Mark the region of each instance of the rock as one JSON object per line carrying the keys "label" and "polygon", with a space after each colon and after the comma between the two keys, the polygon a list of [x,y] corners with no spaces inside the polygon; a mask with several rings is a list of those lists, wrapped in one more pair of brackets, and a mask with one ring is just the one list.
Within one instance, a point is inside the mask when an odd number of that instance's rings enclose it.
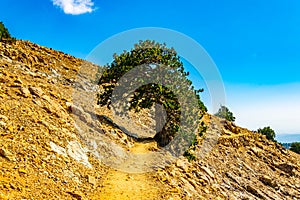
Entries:
{"label": "rock", "polygon": [[79,175],[74,174],[72,171],[68,170],[64,170],[63,172],[65,177],[68,177],[66,178],[70,179],[78,184],[81,184],[81,182],[78,176]]}
{"label": "rock", "polygon": [[195,188],[199,187],[198,186],[195,180],[188,178],[190,179],[187,179],[190,184]]}
{"label": "rock", "polygon": [[66,104],[68,108],[72,111],[72,113],[76,115],[83,121],[90,125],[94,123],[93,122],[91,115],[87,113],[79,106],[73,104],[69,102],[66,103]]}
{"label": "rock", "polygon": [[51,98],[47,95],[46,96],[45,94],[40,97],[45,100],[49,103],[53,103],[51,102]]}
{"label": "rock", "polygon": [[14,126],[11,125],[7,127],[7,131],[8,130],[11,132],[15,131],[14,130]]}
{"label": "rock", "polygon": [[185,171],[188,171],[189,165],[188,161],[182,159],[178,159],[176,162],[176,166],[180,168]]}
{"label": "rock", "polygon": [[66,150],[62,147],[61,146],[54,144],[56,143],[50,142],[50,146],[53,151],[57,153],[66,157],[67,157],[67,155]]}
{"label": "rock", "polygon": [[230,131],[235,134],[237,134],[241,132],[239,130],[233,122],[225,121],[224,124],[224,128]]}
{"label": "rock", "polygon": [[22,85],[24,83],[19,79],[18,79],[14,80],[15,85],[16,84],[18,84]]}
{"label": "rock", "polygon": [[75,199],[79,200],[83,200],[83,194],[80,194],[82,193],[75,191],[71,191],[73,192],[66,192],[69,194],[75,198]]}
{"label": "rock", "polygon": [[259,189],[251,185],[247,185],[245,188],[248,192],[261,199],[267,199]]}
{"label": "rock", "polygon": [[9,161],[14,161],[15,160],[10,152],[3,147],[1,148],[0,149],[0,156],[8,160]]}
{"label": "rock", "polygon": [[53,76],[56,77],[60,77],[60,75],[55,69],[51,68],[50,69],[50,70]]}
{"label": "rock", "polygon": [[27,172],[24,168],[20,168],[18,171],[19,173],[26,174]]}
{"label": "rock", "polygon": [[207,172],[207,176],[208,174],[210,178],[214,179],[214,175],[211,171],[211,170],[206,167],[202,166],[200,166],[200,170],[201,168],[206,174]]}
{"label": "rock", "polygon": [[81,119],[89,125],[93,125],[93,120],[90,114],[86,113],[85,112],[83,116],[81,116]]}
{"label": "rock", "polygon": [[262,150],[261,149],[256,147],[253,147],[249,150],[251,151],[258,157],[260,158],[262,156],[261,153],[262,155]]}
{"label": "rock", "polygon": [[27,89],[29,88],[23,87],[21,88],[20,89],[20,90],[23,96],[27,98],[28,97],[30,96],[30,91]]}
{"label": "rock", "polygon": [[3,121],[8,121],[8,118],[4,115],[0,115],[0,119],[5,120]]}
{"label": "rock", "polygon": [[5,128],[7,124],[5,122],[1,121],[0,122],[0,127]]}
{"label": "rock", "polygon": [[72,141],[68,143],[67,148],[67,154],[75,160],[80,162],[87,167],[92,168],[92,166],[89,162],[88,160],[88,156],[86,154],[84,150],[81,146],[79,142],[75,141]]}
{"label": "rock", "polygon": [[66,102],[66,106],[76,115],[80,115],[79,116],[83,114],[84,112],[82,108],[73,104],[74,103]]}
{"label": "rock", "polygon": [[233,173],[227,172],[224,174],[233,181],[239,184],[240,186],[240,182],[239,177],[235,176]]}
{"label": "rock", "polygon": [[209,179],[204,175],[201,175],[199,178],[200,183],[205,186],[206,185],[209,183]]}
{"label": "rock", "polygon": [[[157,177],[155,171],[148,174],[124,176],[123,171],[115,173],[110,164],[101,161],[106,160],[117,165],[122,165],[128,161],[131,170],[138,164],[135,159],[131,160],[131,153],[137,154],[139,144],[121,130],[111,113],[98,105],[97,109],[93,109],[93,104],[83,106],[79,103],[87,103],[84,98],[74,101],[74,89],[78,80],[82,79],[83,94],[94,90],[93,84],[84,81],[86,74],[81,77],[77,73],[82,67],[81,60],[73,59],[64,54],[23,41],[18,41],[19,45],[10,45],[0,42],[0,124],[0,199],[44,199],[51,196],[55,199],[94,199],[111,198],[102,193],[108,186],[112,194],[116,193],[120,200],[127,197],[121,192],[130,190],[129,186],[135,188],[135,184],[141,182],[144,198],[159,199],[263,199],[300,199],[300,173],[299,156],[266,139],[258,134],[239,127],[232,123],[222,122],[209,115],[202,118],[208,127],[207,131],[203,138],[198,136],[199,142],[195,149],[195,156],[200,148],[205,150],[194,162],[189,162],[184,158],[173,158],[170,152],[153,146],[145,148],[145,159],[147,169],[152,167],[161,171],[161,177]],[[155,125],[152,114],[146,111],[146,119],[142,113],[133,113],[133,122],[142,127]],[[159,198],[152,198],[151,186],[159,188]],[[148,152],[150,161],[152,154],[158,154],[153,163],[148,162]],[[132,193],[126,198],[137,199],[142,199]],[[106,178],[115,178],[107,183]],[[140,159],[139,163],[144,164],[144,160]],[[94,154],[90,160],[88,154]],[[140,189],[134,191],[139,195]],[[115,176],[109,176],[110,171]],[[138,148],[130,147],[135,144]],[[84,166],[93,166],[91,169]],[[103,131],[98,132],[97,127]],[[77,114],[72,118],[72,113]],[[17,160],[12,162],[6,160]]]}
{"label": "rock", "polygon": [[281,164],[276,164],[277,167],[281,170],[285,172],[290,175],[294,175],[294,171],[293,171],[296,167],[290,163],[279,163]]}
{"label": "rock", "polygon": [[96,180],[95,177],[88,175],[87,176],[88,182],[91,184],[95,185],[96,184]]}
{"label": "rock", "polygon": [[49,96],[45,95],[44,94],[41,98],[45,100],[46,102],[46,103],[43,107],[47,112],[55,114],[56,116],[60,118],[65,119],[69,116],[65,111],[64,109],[60,104],[53,100],[51,100]]}
{"label": "rock", "polygon": [[262,176],[260,176],[259,179],[261,182],[268,186],[275,187],[278,185],[268,176],[264,175]]}
{"label": "rock", "polygon": [[29,87],[29,89],[30,93],[39,97],[42,97],[44,94],[43,90],[40,88],[34,87],[33,86]]}

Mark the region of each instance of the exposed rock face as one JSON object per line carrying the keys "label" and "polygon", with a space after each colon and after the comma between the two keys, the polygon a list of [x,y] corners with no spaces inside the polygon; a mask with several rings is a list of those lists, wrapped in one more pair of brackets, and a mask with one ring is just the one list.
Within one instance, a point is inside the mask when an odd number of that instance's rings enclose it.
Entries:
{"label": "exposed rock face", "polygon": [[[50,197],[57,199],[300,199],[300,156],[284,149],[279,145],[269,141],[263,136],[239,127],[232,123],[207,115],[203,120],[208,124],[212,119],[217,126],[211,126],[207,132],[206,139],[217,139],[213,146],[202,146],[203,138],[198,138],[199,144],[193,154],[206,153],[198,156],[195,161],[189,162],[183,157],[178,159],[166,167],[157,166],[157,171],[144,175],[133,175],[117,172],[100,162],[97,158],[102,157],[96,149],[101,149],[108,156],[112,157],[119,152],[110,151],[111,146],[104,142],[90,140],[78,132],[105,135],[111,143],[119,146],[126,150],[146,153],[156,151],[158,147],[149,145],[146,149],[122,132],[115,123],[110,112],[105,108],[96,108],[93,114],[91,108],[77,105],[72,102],[72,86],[78,84],[75,80],[83,61],[57,51],[24,41],[17,41],[15,45],[0,43],[0,189],[0,199],[46,199]],[[77,86],[87,92],[95,90],[88,82]],[[74,119],[86,124],[86,130],[80,130],[74,123]],[[152,124],[143,118],[142,116],[133,116],[142,124]],[[128,187],[130,183],[141,184],[132,186]],[[115,196],[100,196],[104,193]],[[210,150],[205,153],[201,147]],[[113,183],[121,185],[108,185]],[[215,133],[215,137],[209,137]]]}
{"label": "exposed rock face", "polygon": [[[87,155],[78,147],[81,142],[75,129],[66,102],[70,101],[72,93],[70,86],[72,85],[71,77],[74,77],[82,61],[71,56],[24,41],[19,41],[11,45],[0,43],[0,138],[0,199],[46,199],[51,197],[58,199],[71,199],[77,194],[81,194],[82,199],[99,194],[102,186],[99,181],[106,171],[106,167],[102,165],[99,161],[91,156],[87,159]],[[87,176],[95,178],[95,186],[91,187]]]}
{"label": "exposed rock face", "polygon": [[221,121],[223,129],[223,133],[219,139],[218,143],[208,155],[202,160],[197,160],[187,165],[182,165],[183,161],[177,161],[177,163],[161,171],[160,176],[161,180],[173,188],[186,198],[187,195],[192,199],[287,199],[300,199],[300,156],[283,148],[279,145],[268,140],[262,135],[238,127],[231,122]]}

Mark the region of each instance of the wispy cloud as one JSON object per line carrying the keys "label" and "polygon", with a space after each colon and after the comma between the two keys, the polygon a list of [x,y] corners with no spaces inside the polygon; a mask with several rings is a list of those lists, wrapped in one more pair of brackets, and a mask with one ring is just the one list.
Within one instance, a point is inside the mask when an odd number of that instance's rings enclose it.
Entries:
{"label": "wispy cloud", "polygon": [[90,13],[94,11],[94,7],[93,9],[94,3],[93,4],[92,0],[52,0],[53,4],[59,7],[63,10],[65,14],[80,15],[78,14]]}

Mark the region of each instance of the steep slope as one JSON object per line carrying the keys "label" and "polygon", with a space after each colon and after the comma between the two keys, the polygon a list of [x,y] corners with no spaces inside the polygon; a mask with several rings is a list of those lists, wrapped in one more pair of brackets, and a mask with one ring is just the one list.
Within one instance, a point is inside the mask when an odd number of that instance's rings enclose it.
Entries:
{"label": "steep slope", "polygon": [[[12,45],[0,43],[0,138],[0,199],[100,199],[108,199],[109,197],[102,195],[103,185],[108,173],[114,170],[104,165],[89,152],[80,138],[72,117],[72,86],[78,70],[82,64],[82,60],[73,57],[26,41],[19,41]],[[104,132],[111,133],[114,129],[118,133],[116,139],[120,140],[127,136],[108,123],[104,123],[100,126]],[[149,178],[149,184],[159,186],[159,181],[149,174],[141,177],[146,186],[148,182],[145,177]],[[157,199],[158,191],[152,199]]]}
{"label": "steep slope", "polygon": [[[178,158],[174,163],[167,166],[156,167],[156,171],[139,174],[125,172],[111,168],[99,160],[95,151],[91,151],[89,138],[79,133],[78,128],[74,125],[74,121],[89,124],[83,132],[92,135],[104,136],[112,144],[116,144],[128,152],[139,154],[148,154],[157,150],[156,144],[150,142],[140,143],[135,141],[122,132],[113,121],[113,117],[108,109],[89,104],[92,108],[84,107],[80,108],[73,104],[74,96],[74,85],[78,84],[75,79],[83,65],[88,65],[93,69],[98,67],[66,54],[25,41],[18,41],[12,45],[0,43],[0,193],[0,199],[300,199],[300,156],[284,149],[279,145],[269,141],[261,135],[236,126],[231,123],[206,114],[203,120],[209,126],[204,138],[198,138],[199,142],[194,153],[197,157],[195,161],[189,162],[183,157]],[[147,123],[146,112],[139,116],[134,116],[139,123],[143,122]],[[108,146],[98,146],[98,152],[110,155]],[[81,94],[88,89],[86,85],[79,85]],[[99,118],[92,121],[94,106],[94,114]]]}
{"label": "steep slope", "polygon": [[252,132],[246,129],[238,127],[234,124],[225,120],[221,120],[213,116],[206,116],[205,122],[211,125],[206,134],[216,134],[213,132],[220,132],[221,134],[217,143],[212,150],[205,155],[201,155],[206,152],[201,150],[201,145],[198,146],[195,152],[200,157],[205,157],[202,159],[197,159],[191,163],[187,162],[185,159],[179,160],[173,165],[160,172],[161,178],[167,184],[171,185],[185,197],[189,197],[192,199],[286,199],[300,199],[300,156],[290,151],[286,150],[280,145],[266,139],[266,137],[260,134]]}

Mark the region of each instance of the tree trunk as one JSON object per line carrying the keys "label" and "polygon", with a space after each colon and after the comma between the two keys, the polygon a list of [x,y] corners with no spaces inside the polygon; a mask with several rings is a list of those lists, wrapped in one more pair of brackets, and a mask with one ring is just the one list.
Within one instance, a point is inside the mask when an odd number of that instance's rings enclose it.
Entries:
{"label": "tree trunk", "polygon": [[170,141],[170,139],[164,127],[167,121],[167,114],[164,108],[161,104],[157,104],[156,102],[155,107],[155,114],[156,130],[156,134],[154,138],[159,145],[160,146],[166,146]]}

